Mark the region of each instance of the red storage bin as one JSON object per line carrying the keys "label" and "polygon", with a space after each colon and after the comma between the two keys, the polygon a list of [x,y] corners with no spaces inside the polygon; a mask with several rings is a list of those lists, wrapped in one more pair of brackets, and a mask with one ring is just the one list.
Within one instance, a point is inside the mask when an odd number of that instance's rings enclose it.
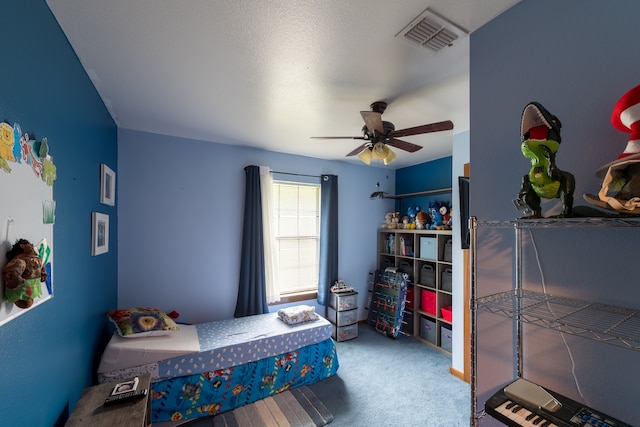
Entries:
{"label": "red storage bin", "polygon": [[422,290],[421,299],[421,310],[426,312],[435,316],[436,314],[436,293],[432,291],[426,290]]}
{"label": "red storage bin", "polygon": [[441,314],[443,319],[449,322],[453,321],[452,320],[452,306],[441,307]]}

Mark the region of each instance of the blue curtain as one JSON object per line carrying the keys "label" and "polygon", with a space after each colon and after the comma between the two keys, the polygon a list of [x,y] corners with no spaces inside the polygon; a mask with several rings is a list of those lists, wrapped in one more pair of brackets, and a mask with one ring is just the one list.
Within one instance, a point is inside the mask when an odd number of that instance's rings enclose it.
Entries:
{"label": "blue curtain", "polygon": [[261,204],[260,171],[258,166],[247,166],[245,170],[246,174],[246,184],[242,243],[239,284],[237,301],[234,316],[241,317],[269,312],[266,296],[262,215]]}
{"label": "blue curtain", "polygon": [[337,175],[323,175],[321,178],[321,205],[319,273],[318,295],[317,300],[320,305],[326,306],[330,289],[333,284],[338,278],[338,181]]}

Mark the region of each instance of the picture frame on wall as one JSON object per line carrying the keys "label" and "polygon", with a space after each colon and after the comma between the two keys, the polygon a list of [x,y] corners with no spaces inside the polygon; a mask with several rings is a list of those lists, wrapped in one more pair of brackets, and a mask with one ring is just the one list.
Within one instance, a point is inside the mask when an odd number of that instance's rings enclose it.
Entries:
{"label": "picture frame on wall", "polygon": [[92,245],[91,256],[96,256],[109,252],[109,215],[97,212],[92,212]]}
{"label": "picture frame on wall", "polygon": [[115,204],[116,175],[114,171],[105,164],[101,164],[101,181],[100,202],[110,206],[114,206]]}

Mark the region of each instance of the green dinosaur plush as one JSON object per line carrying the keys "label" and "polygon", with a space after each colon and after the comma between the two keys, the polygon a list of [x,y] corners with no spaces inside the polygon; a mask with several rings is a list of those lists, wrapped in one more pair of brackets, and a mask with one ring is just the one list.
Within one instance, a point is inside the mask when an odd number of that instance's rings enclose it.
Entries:
{"label": "green dinosaur plush", "polygon": [[575,178],[571,173],[558,169],[555,162],[555,158],[560,146],[561,140],[560,134],[561,122],[540,104],[536,102],[531,102],[524,108],[521,124],[521,150],[523,155],[531,161],[531,167],[528,173],[523,176],[521,188],[515,203],[522,207],[526,206],[530,212],[525,218],[542,218],[541,199],[548,199],[559,198],[564,206],[559,217],[572,217],[573,201],[573,196],[575,188]]}

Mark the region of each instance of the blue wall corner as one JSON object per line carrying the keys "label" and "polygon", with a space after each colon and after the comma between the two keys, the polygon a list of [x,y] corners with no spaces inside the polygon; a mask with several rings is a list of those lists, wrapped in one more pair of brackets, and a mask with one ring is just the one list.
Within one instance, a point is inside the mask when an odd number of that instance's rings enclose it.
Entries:
{"label": "blue wall corner", "polygon": [[[0,35],[10,56],[10,61],[0,69],[3,90],[0,94],[0,120],[12,124],[18,122],[23,130],[39,138],[47,136],[50,156],[54,156],[57,174],[52,193],[57,204],[54,232],[54,298],[0,327],[0,394],[4,397],[0,402],[1,424],[9,426],[47,426],[62,425],[84,388],[93,383],[97,359],[108,336],[108,330],[105,312],[115,306],[117,295],[117,222],[116,207],[99,204],[100,164],[105,163],[117,171],[117,137],[116,126],[44,0],[11,0],[3,3],[3,24],[0,28]],[[110,248],[107,254],[95,257],[90,256],[92,210],[110,215]]]}

